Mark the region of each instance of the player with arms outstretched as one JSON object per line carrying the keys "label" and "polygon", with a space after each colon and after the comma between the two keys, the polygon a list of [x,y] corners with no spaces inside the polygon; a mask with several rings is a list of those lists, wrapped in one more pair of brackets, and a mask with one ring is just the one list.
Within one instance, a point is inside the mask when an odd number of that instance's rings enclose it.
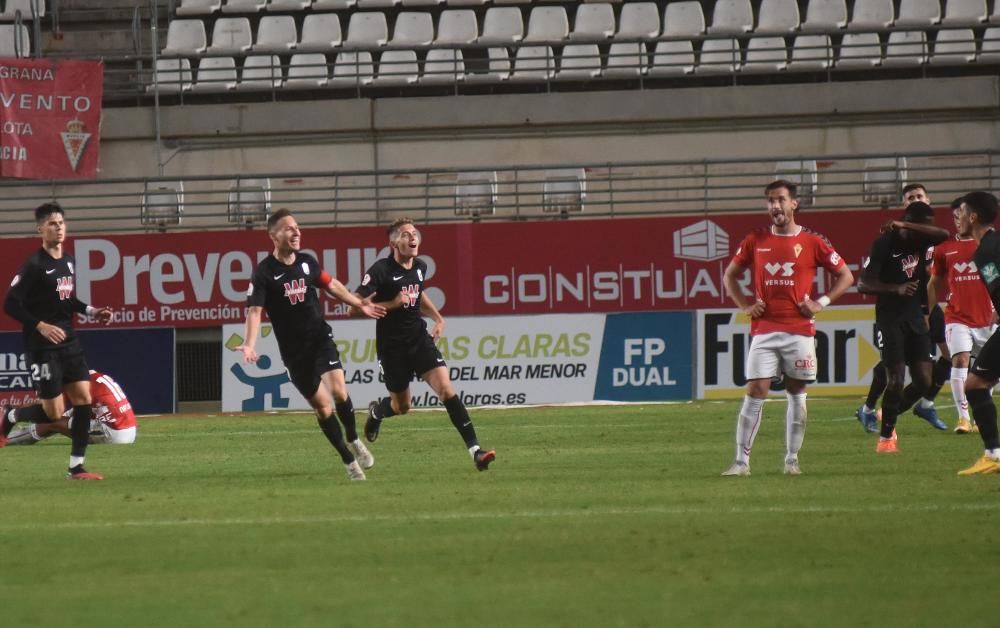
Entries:
{"label": "player with arms outstretched", "polygon": [[[735,462],[721,474],[727,476],[750,476],[750,455],[772,379],[784,374],[787,404],[786,413],[786,446],[784,474],[800,475],[798,455],[804,438],[807,417],[806,388],[808,383],[815,380],[817,367],[815,348],[815,315],[843,294],[853,283],[853,274],[826,238],[797,224],[795,215],[798,210],[797,185],[778,179],[765,188],[770,226],[753,231],[743,240],[724,274],[724,282],[730,298],[751,321],[751,342],[746,369],[747,389],[737,421]],[[814,300],[809,296],[818,269],[825,269],[834,274],[834,284],[827,294]],[[741,291],[739,278],[747,268],[751,268],[753,293],[749,298]]]}

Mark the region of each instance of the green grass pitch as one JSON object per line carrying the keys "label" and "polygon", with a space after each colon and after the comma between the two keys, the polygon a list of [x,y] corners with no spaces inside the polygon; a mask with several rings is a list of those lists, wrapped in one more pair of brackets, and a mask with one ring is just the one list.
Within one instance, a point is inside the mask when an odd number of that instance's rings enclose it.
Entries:
{"label": "green grass pitch", "polygon": [[145,419],[134,447],[91,447],[87,466],[108,476],[105,482],[69,482],[63,478],[69,448],[67,439],[1,450],[0,545],[0,626],[193,626],[484,627],[837,626],[975,627],[1000,625],[992,579],[1000,559],[995,538],[1000,531],[1000,476],[956,477],[982,452],[980,437],[936,431],[909,413],[899,419],[899,455],[875,455],[875,436],[864,433],[852,416],[856,401],[812,399],[800,477],[783,476],[784,400],[767,404],[748,479],[719,477],[733,457],[736,402],[472,411],[481,441],[499,452],[491,471],[478,474],[444,412],[423,412],[388,420],[372,449],[377,461],[366,482],[351,483],[309,414]]}

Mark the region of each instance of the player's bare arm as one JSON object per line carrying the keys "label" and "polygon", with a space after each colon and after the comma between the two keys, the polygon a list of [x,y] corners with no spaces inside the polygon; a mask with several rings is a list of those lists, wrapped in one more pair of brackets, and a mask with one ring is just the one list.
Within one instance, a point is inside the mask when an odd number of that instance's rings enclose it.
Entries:
{"label": "player's bare arm", "polygon": [[360,314],[368,317],[377,319],[385,316],[386,310],[382,305],[361,298],[357,295],[349,291],[340,281],[331,276],[329,283],[324,288],[325,292],[331,296],[350,306]]}
{"label": "player's bare arm", "polygon": [[233,350],[243,353],[244,361],[250,363],[254,363],[258,360],[258,355],[255,350],[255,344],[259,332],[263,307],[259,306],[248,307],[244,333],[244,342]]}
{"label": "player's bare arm", "polygon": [[933,308],[939,301],[940,287],[942,283],[942,280],[940,276],[936,274],[932,274],[927,285],[927,301],[929,308]]}
{"label": "player's bare arm", "polygon": [[421,301],[420,309],[422,314],[431,318],[434,322],[434,326],[431,332],[431,337],[436,341],[442,336],[445,324],[444,319],[436,307],[427,296],[426,293],[421,295],[420,303]]}
{"label": "player's bare arm", "polygon": [[884,224],[881,230],[882,233],[895,230],[906,229],[922,235],[929,245],[937,244],[949,238],[950,234],[947,230],[929,223],[919,223],[896,220],[891,220]]}
{"label": "player's bare arm", "polygon": [[730,298],[739,309],[746,315],[751,318],[760,318],[764,313],[766,305],[762,300],[758,299],[752,301],[746,298],[740,290],[738,277],[743,273],[745,267],[739,265],[734,262],[730,262],[725,271],[724,276],[724,284]]}
{"label": "player's bare arm", "polygon": [[858,291],[865,294],[895,294],[901,296],[911,296],[917,292],[919,285],[919,281],[912,281],[901,284],[894,284],[886,283],[872,277],[866,278],[863,275],[859,280],[857,286]]}
{"label": "player's bare arm", "polygon": [[853,274],[846,264],[836,271],[834,283],[830,291],[825,295],[826,299],[813,300],[807,293],[803,302],[799,304],[799,310],[805,317],[812,318],[825,307],[834,302],[848,290],[854,284],[854,278]]}

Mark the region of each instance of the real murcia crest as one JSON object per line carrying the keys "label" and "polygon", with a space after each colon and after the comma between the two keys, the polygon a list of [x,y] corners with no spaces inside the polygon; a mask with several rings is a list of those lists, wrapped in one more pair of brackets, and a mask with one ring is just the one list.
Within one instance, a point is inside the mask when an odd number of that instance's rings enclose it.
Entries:
{"label": "real murcia crest", "polygon": [[796,243],[793,248],[794,253],[796,258],[799,256],[803,248],[800,244]]}
{"label": "real murcia crest", "polygon": [[80,160],[92,134],[85,132],[85,127],[83,122],[77,119],[67,121],[66,128],[67,130],[60,133],[66,154],[73,171],[77,170]]}

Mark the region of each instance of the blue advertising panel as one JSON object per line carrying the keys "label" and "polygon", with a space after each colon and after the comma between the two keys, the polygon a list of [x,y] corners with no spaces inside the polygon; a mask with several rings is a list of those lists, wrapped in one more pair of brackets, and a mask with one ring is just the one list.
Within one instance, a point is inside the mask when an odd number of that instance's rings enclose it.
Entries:
{"label": "blue advertising panel", "polygon": [[[77,331],[86,354],[88,365],[93,369],[110,375],[120,384],[137,414],[152,414],[171,413],[175,411],[175,375],[174,330],[170,328],[150,329],[106,329]],[[35,398],[19,332],[0,333],[0,403],[19,406],[32,403]]]}
{"label": "blue advertising panel", "polygon": [[630,401],[687,400],[693,399],[693,366],[692,331],[694,318],[691,312],[653,312],[641,313],[612,314],[607,316],[594,396],[595,400]]}

